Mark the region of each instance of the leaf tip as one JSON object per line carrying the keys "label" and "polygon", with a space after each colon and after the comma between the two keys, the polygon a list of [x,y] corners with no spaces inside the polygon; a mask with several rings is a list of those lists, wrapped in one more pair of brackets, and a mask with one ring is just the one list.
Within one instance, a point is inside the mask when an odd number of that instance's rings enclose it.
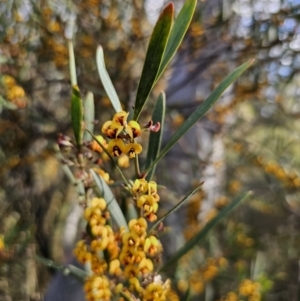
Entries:
{"label": "leaf tip", "polygon": [[175,6],[174,8],[174,4],[175,3],[171,2],[166,6],[165,5],[165,9],[164,7],[162,14],[160,15],[162,16],[166,14],[169,14],[173,16],[174,14]]}

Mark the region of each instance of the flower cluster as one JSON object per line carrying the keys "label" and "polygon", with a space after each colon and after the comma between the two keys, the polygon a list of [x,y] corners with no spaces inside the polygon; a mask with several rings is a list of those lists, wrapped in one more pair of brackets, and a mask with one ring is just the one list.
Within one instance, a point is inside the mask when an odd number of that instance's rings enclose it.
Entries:
{"label": "flower cluster", "polygon": [[107,150],[111,156],[117,157],[123,154],[127,154],[130,158],[134,158],[134,157],[142,152],[142,147],[139,143],[135,143],[134,139],[141,135],[142,132],[140,126],[137,122],[132,120],[127,123],[127,119],[129,114],[124,111],[115,114],[112,120],[105,122],[102,128],[102,133],[107,137],[111,139],[108,145]]}
{"label": "flower cluster", "polygon": [[148,182],[144,179],[136,179],[133,185],[131,190],[133,195],[137,202],[137,207],[141,209],[142,213],[143,216],[147,218],[150,222],[154,222],[157,218],[156,213],[158,209],[158,203],[160,199],[159,195],[157,193],[157,184],[153,181]]}
{"label": "flower cluster", "polygon": [[[145,301],[163,301],[167,299],[167,295],[170,291],[170,280],[163,282],[160,276],[155,273],[155,265],[161,260],[162,246],[155,231],[147,232],[148,222],[154,222],[157,218],[158,203],[160,198],[157,192],[157,186],[156,182],[143,179],[136,179],[135,182],[128,182],[127,190],[134,201],[140,218],[131,219],[126,227],[121,227],[117,232],[112,225],[107,207],[107,199],[94,197],[86,200],[84,217],[87,222],[86,233],[83,238],[76,245],[74,253],[79,262],[90,267],[91,273],[86,279],[84,288],[87,301],[101,300],[108,301],[119,295],[119,300],[123,301],[126,296],[130,299]],[[127,122],[128,113],[122,111],[115,114],[112,120],[104,123],[102,130],[105,136],[111,139],[107,144],[105,139],[98,134],[93,141],[88,143],[87,147],[95,153],[102,156],[106,153],[103,148],[112,156],[133,158],[142,151],[142,146],[134,141],[142,132],[139,124],[134,120]],[[152,131],[159,130],[160,125],[150,122],[143,128]]]}
{"label": "flower cluster", "polygon": [[[170,287],[169,281],[163,283],[161,279],[154,274],[154,264],[153,260],[157,261],[162,251],[162,246],[158,239],[153,235],[147,235],[147,222],[144,218],[132,219],[128,224],[129,231],[126,232],[122,229],[120,233],[114,233],[109,225],[106,224],[109,217],[106,210],[106,205],[104,199],[100,198],[93,198],[90,204],[85,210],[84,215],[88,222],[88,227],[91,234],[91,238],[80,240],[77,244],[74,253],[78,261],[84,264],[89,263],[93,274],[87,278],[84,288],[86,293],[86,297],[88,301],[103,300],[111,300],[112,293],[123,292],[129,294],[139,295],[143,301],[148,301],[152,300],[161,301],[165,300]],[[129,284],[129,288],[124,288],[122,282],[124,278],[128,280]],[[109,253],[109,258],[98,256],[104,252]]]}

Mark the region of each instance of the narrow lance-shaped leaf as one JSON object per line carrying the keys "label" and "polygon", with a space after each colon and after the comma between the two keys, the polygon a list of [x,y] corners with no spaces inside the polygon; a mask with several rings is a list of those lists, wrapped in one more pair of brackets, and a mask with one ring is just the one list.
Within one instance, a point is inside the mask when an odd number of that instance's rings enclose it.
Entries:
{"label": "narrow lance-shaped leaf", "polygon": [[73,86],[72,90],[71,105],[71,119],[72,127],[74,134],[77,146],[80,148],[82,144],[82,140],[83,132],[82,128],[83,116],[82,102],[78,86]]}
{"label": "narrow lance-shaped leaf", "polygon": [[160,15],[152,33],[149,43],[144,64],[141,77],[138,88],[135,103],[133,119],[137,120],[142,110],[155,82],[156,77],[160,67],[167,43],[170,33],[173,21],[174,9],[173,3],[166,6]]}
{"label": "narrow lance-shaped leaf", "polygon": [[[85,128],[91,132],[92,134],[94,131],[95,111],[94,100],[94,96],[92,92],[88,92],[84,100],[84,118]],[[84,133],[83,139],[84,137],[84,141],[91,141],[92,139],[92,137],[87,130]]]}
{"label": "narrow lance-shaped leaf", "polygon": [[113,85],[105,66],[104,55],[103,50],[101,46],[98,46],[96,56],[96,60],[98,72],[102,83],[105,90],[116,112],[118,112],[122,111],[122,107],[118,96]]}
{"label": "narrow lance-shaped leaf", "polygon": [[162,221],[172,213],[176,212],[180,207],[181,207],[200,189],[204,182],[201,182],[198,186],[189,193],[176,205],[169,211],[155,222],[155,223],[152,227],[149,232],[150,233],[156,228],[157,228]]}
{"label": "narrow lance-shaped leaf", "polygon": [[102,194],[104,199],[105,200],[107,204],[107,208],[111,215],[114,221],[119,227],[123,227],[127,230],[129,229],[128,228],[126,220],[117,201],[114,196],[111,190],[102,177],[97,174],[94,170],[90,170],[91,173],[95,181],[95,183],[98,188]]}
{"label": "narrow lance-shaped leaf", "polygon": [[[154,124],[158,122],[160,123],[160,130],[157,132],[151,132],[149,138],[148,149],[146,163],[146,167],[147,169],[156,158],[160,150],[163,132],[165,115],[166,103],[165,95],[162,91],[159,96],[155,105],[154,112],[153,110],[152,120]],[[155,165],[149,173],[148,174],[146,178],[148,182],[149,181],[150,181],[153,175],[155,170]]]}
{"label": "narrow lance-shaped leaf", "polygon": [[172,28],[168,41],[161,65],[160,66],[159,71],[156,78],[156,82],[160,78],[165,69],[175,54],[181,43],[187,31],[190,24],[197,4],[197,0],[187,0],[184,4],[177,17]]}
{"label": "narrow lance-shaped leaf", "polygon": [[153,167],[156,164],[164,157],[173,146],[192,126],[203,117],[206,113],[219,98],[224,91],[252,64],[254,60],[252,60],[245,63],[236,69],[221,82],[217,87],[210,95],[189,117],[181,126],[171,138],[167,144],[153,163],[147,168],[145,172],[148,173]]}
{"label": "narrow lance-shaped leaf", "polygon": [[248,193],[235,199],[228,205],[220,211],[218,215],[209,222],[193,237],[188,241],[186,242],[184,246],[179,249],[160,269],[160,271],[164,270],[169,266],[177,261],[188,252],[197,244],[203,240],[211,229],[221,220],[235,207],[248,196],[249,196],[250,193]]}
{"label": "narrow lance-shaped leaf", "polygon": [[77,85],[77,81],[76,68],[74,52],[73,45],[71,41],[68,41],[69,60],[70,75],[71,83],[72,87],[73,86]]}

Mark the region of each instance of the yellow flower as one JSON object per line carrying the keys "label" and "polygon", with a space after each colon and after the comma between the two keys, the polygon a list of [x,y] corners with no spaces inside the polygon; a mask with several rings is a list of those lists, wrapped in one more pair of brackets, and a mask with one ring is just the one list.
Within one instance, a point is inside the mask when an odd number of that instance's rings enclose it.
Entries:
{"label": "yellow flower", "polygon": [[100,153],[104,151],[103,150],[101,146],[97,143],[96,139],[97,140],[106,148],[107,148],[107,143],[105,139],[101,135],[97,135],[95,140],[94,140],[90,143],[89,148],[93,151]]}
{"label": "yellow flower", "polygon": [[153,271],[154,267],[153,262],[152,263],[151,259],[143,258],[139,264],[138,267],[142,274],[144,275],[149,273]]}
{"label": "yellow flower", "polygon": [[102,127],[102,133],[104,134],[109,138],[115,138],[116,136],[116,132],[110,128],[110,127],[112,123],[112,121],[108,121],[104,123]]}
{"label": "yellow flower", "polygon": [[99,208],[101,211],[105,210],[107,205],[104,199],[102,198],[98,198],[94,197],[91,202],[91,207]]}
{"label": "yellow flower", "polygon": [[[128,133],[131,138],[135,138],[141,135],[142,131],[141,132],[140,125],[135,121],[131,120],[130,122],[129,120],[128,127],[132,129],[131,130],[132,134]],[[127,129],[126,129],[127,131],[129,130]]]}
{"label": "yellow flower", "polygon": [[123,168],[128,168],[129,166],[129,157],[126,155],[124,154],[118,157],[118,166],[122,167]]}
{"label": "yellow flower", "polygon": [[148,190],[148,184],[146,180],[144,179],[136,179],[132,188],[133,195],[134,194],[139,194],[137,195],[146,194]]}
{"label": "yellow flower", "polygon": [[89,301],[93,301],[97,300],[108,301],[111,299],[112,294],[109,288],[109,283],[108,279],[104,276],[99,276],[93,275],[88,278],[87,279],[84,286],[84,290],[86,294],[86,299]]}
{"label": "yellow flower", "polygon": [[164,289],[162,284],[156,283],[150,283],[146,288],[144,292],[143,291],[143,296],[142,300],[145,301],[165,301],[166,299],[166,294],[168,290]]}
{"label": "yellow flower", "polygon": [[144,245],[144,251],[151,256],[155,256],[156,255],[163,250],[161,244],[158,239],[154,236],[148,236],[150,237],[146,238]]}
{"label": "yellow flower", "polygon": [[129,278],[138,276],[139,274],[139,269],[134,265],[130,265],[132,264],[128,265],[124,268],[124,276]]}
{"label": "yellow flower", "polygon": [[131,231],[136,233],[140,236],[141,236],[146,233],[147,225],[147,221],[143,218],[139,218],[138,220],[136,219],[132,219],[128,224],[129,228]]}
{"label": "yellow flower", "polygon": [[107,264],[105,260],[100,258],[96,255],[93,255],[91,259],[91,269],[95,274],[99,275],[103,275],[104,273],[107,269]]}
{"label": "yellow flower", "polygon": [[140,144],[136,143],[130,143],[126,145],[126,149],[125,154],[126,152],[129,156],[129,158],[134,158],[134,157],[142,152],[142,146]]}
{"label": "yellow flower", "polygon": [[125,233],[122,238],[123,244],[125,246],[126,246],[131,249],[135,249],[140,245],[141,239],[137,233],[133,232],[127,232],[129,233]]}
{"label": "yellow flower", "polygon": [[109,142],[107,150],[108,151],[110,155],[115,156],[119,156],[123,153],[126,153],[126,147],[122,139],[114,139]]}
{"label": "yellow flower", "polygon": [[88,251],[87,246],[84,240],[79,240],[81,241],[78,241],[74,250],[74,254],[78,261],[79,262],[83,264],[84,264],[87,262],[91,261],[92,257],[92,253]]}
{"label": "yellow flower", "polygon": [[112,260],[109,264],[109,273],[112,275],[120,276],[122,273],[122,271],[120,267],[120,261],[117,259]]}
{"label": "yellow flower", "polygon": [[112,121],[106,121],[102,127],[102,131],[107,137],[112,138],[116,138],[122,133],[123,133],[122,138],[124,138],[128,140],[131,139],[135,138],[141,135],[142,131],[141,132],[140,125],[135,121],[131,121],[127,123],[127,119],[129,114],[130,113],[123,111],[116,113],[113,118]]}
{"label": "yellow flower", "polygon": [[156,213],[158,209],[158,205],[153,196],[149,195],[143,195],[138,199],[137,204],[138,208],[142,208],[144,212],[144,216],[146,217],[150,215],[152,213]]}
{"label": "yellow flower", "polygon": [[130,112],[121,111],[117,113],[116,113],[113,118],[113,121],[117,122],[121,125],[123,126],[127,124],[127,120],[129,113]]}
{"label": "yellow flower", "polygon": [[125,246],[122,250],[119,257],[120,261],[122,264],[123,265],[134,264],[135,262],[135,258],[134,253],[133,255],[134,250],[132,250]]}

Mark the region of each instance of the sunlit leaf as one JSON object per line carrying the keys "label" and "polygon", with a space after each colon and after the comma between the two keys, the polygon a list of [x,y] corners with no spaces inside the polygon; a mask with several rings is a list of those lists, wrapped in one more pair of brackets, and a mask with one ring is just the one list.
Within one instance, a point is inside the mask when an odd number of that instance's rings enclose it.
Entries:
{"label": "sunlit leaf", "polygon": [[[164,93],[160,93],[160,94],[155,105],[154,112],[153,110],[152,120],[154,124],[158,122],[160,123],[160,130],[157,132],[151,132],[149,138],[148,149],[146,163],[146,168],[148,168],[156,158],[157,157],[160,150],[163,132],[164,122],[165,116],[166,102],[165,95]],[[153,175],[155,170],[155,165],[152,170],[148,173],[147,177],[147,181],[150,181]]]}
{"label": "sunlit leaf", "polygon": [[[84,100],[84,121],[86,129],[88,129],[92,134],[94,131],[95,111],[94,102],[94,96],[92,92],[88,92]],[[84,141],[91,141],[92,139],[92,137],[86,130],[83,137]]]}
{"label": "sunlit leaf", "polygon": [[175,54],[181,43],[185,35],[190,24],[197,4],[197,0],[187,0],[180,11],[175,21],[171,31],[163,58],[162,62],[160,66],[159,71],[156,78],[156,82],[158,80]]}
{"label": "sunlit leaf", "polygon": [[166,6],[160,15],[154,28],[148,47],[145,60],[143,69],[137,92],[133,118],[134,120],[138,119],[142,109],[143,108],[150,93],[155,82],[162,60],[170,33],[173,21],[174,9],[173,3]]}
{"label": "sunlit leaf", "polygon": [[101,46],[98,46],[96,56],[96,60],[98,72],[102,83],[105,90],[116,112],[118,112],[122,111],[122,107],[119,99],[111,80],[105,66],[104,55],[103,50]]}
{"label": "sunlit leaf", "polygon": [[169,211],[167,213],[157,220],[155,224],[154,224],[149,232],[150,233],[157,227],[158,227],[161,222],[172,213],[176,212],[176,211],[190,199],[202,186],[204,182],[201,182],[198,186],[189,193],[176,205]]}
{"label": "sunlit leaf", "polygon": [[77,145],[79,147],[81,147],[82,143],[83,129],[82,130],[83,115],[82,102],[78,86],[73,86],[72,90],[71,107],[71,119],[72,127]]}
{"label": "sunlit leaf", "polygon": [[95,172],[95,171],[91,169],[90,171],[95,181],[95,183],[102,195],[107,204],[107,208],[111,215],[115,223],[120,227],[125,227],[126,231],[128,228],[126,220],[120,207],[111,190],[102,177]]}
{"label": "sunlit leaf", "polygon": [[181,126],[171,138],[167,144],[153,163],[145,170],[147,174],[153,167],[156,164],[164,157],[177,141],[197,122],[201,119],[212,106],[219,98],[224,91],[254,62],[252,60],[245,63],[236,69],[221,82],[217,87],[210,95],[189,117]]}
{"label": "sunlit leaf", "polygon": [[160,269],[160,271],[164,270],[172,264],[176,262],[177,261],[188,252],[196,245],[203,240],[211,229],[221,220],[235,207],[242,201],[251,194],[247,193],[235,199],[218,213],[216,217],[215,217],[209,222],[193,237],[188,241],[186,242],[184,246],[179,249]]}
{"label": "sunlit leaf", "polygon": [[71,85],[73,86],[77,85],[77,81],[76,68],[74,52],[73,45],[71,41],[68,41],[69,59],[70,77],[71,81]]}

